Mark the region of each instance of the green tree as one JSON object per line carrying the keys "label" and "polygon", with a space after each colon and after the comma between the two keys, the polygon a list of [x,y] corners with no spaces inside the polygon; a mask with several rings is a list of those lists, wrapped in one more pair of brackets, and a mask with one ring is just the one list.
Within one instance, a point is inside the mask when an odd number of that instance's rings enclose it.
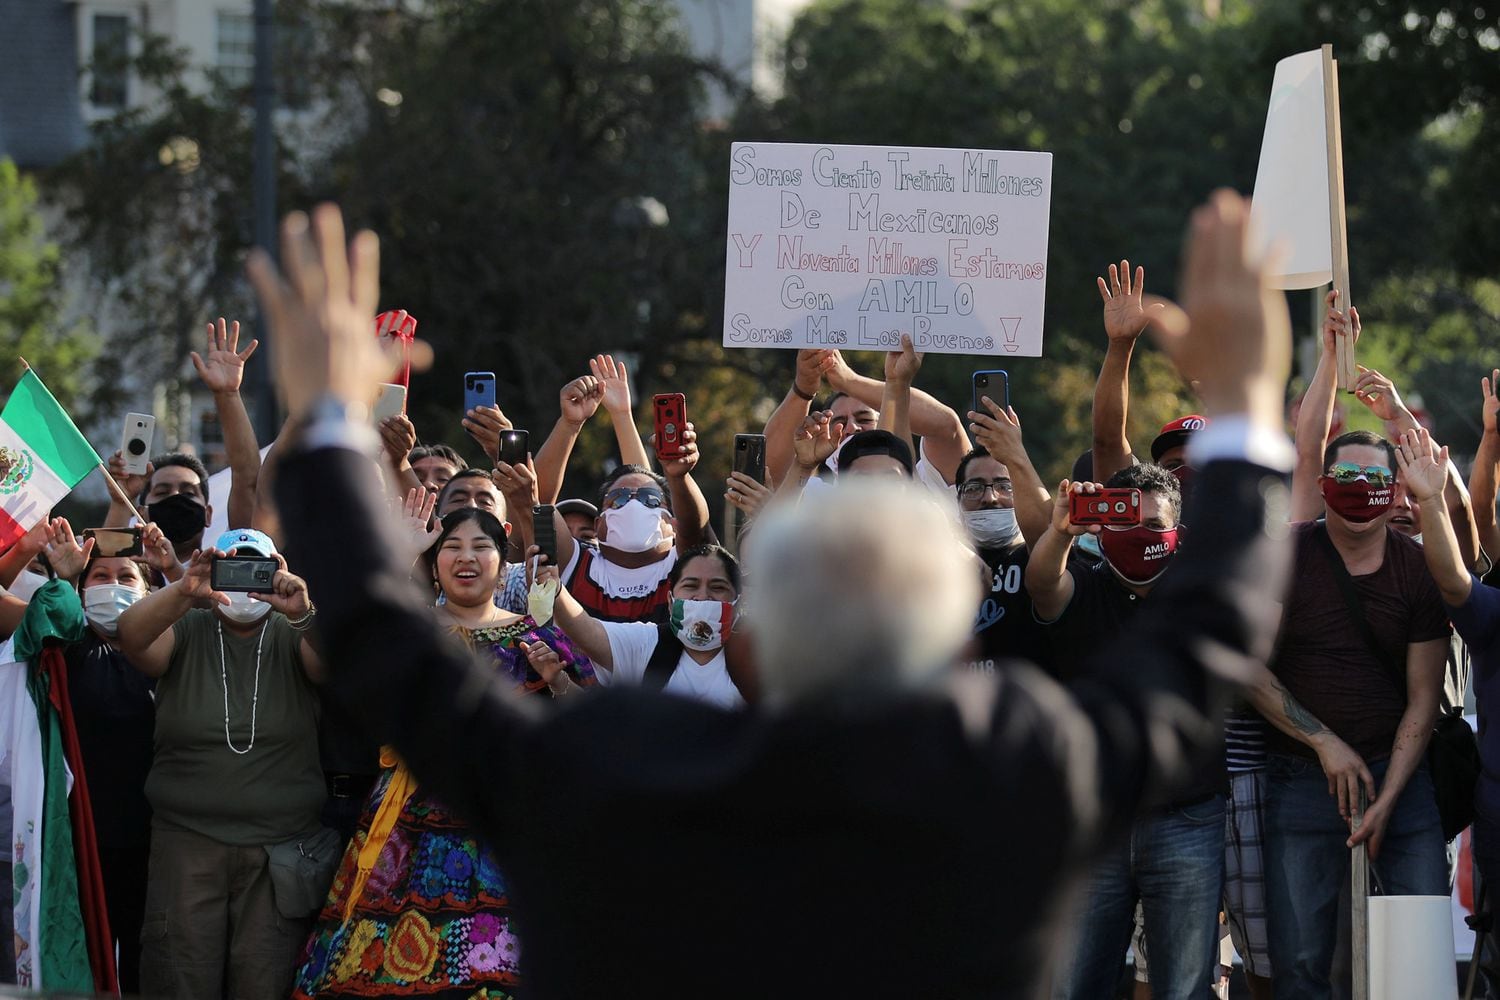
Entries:
{"label": "green tree", "polygon": [[[83,324],[64,325],[62,318],[62,282],[61,253],[57,244],[46,241],[34,181],[22,175],[10,159],[0,159],[0,353],[9,358],[21,357],[31,364],[66,408],[76,403],[83,388],[83,367],[96,350],[96,342]],[[12,386],[20,371],[8,371],[3,380]]]}

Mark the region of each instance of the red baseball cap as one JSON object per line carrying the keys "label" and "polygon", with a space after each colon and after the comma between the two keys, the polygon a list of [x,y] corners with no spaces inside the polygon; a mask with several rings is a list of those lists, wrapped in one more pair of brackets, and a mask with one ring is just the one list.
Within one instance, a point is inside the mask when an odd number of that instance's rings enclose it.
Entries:
{"label": "red baseball cap", "polygon": [[1165,424],[1151,445],[1151,453],[1153,462],[1159,461],[1161,455],[1171,448],[1185,444],[1192,433],[1207,426],[1210,421],[1201,415],[1191,414],[1180,417]]}

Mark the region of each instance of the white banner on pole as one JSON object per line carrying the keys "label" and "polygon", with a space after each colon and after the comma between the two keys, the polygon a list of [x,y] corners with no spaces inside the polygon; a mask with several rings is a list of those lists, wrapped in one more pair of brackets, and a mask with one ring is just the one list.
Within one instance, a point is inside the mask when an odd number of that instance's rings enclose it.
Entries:
{"label": "white banner on pole", "polygon": [[729,347],[897,349],[903,332],[911,334],[917,350],[931,353],[1040,357],[1053,163],[1050,153],[935,148],[763,143],[735,143],[731,158],[723,345]]}
{"label": "white banner on pole", "polygon": [[1329,194],[1323,60],[1321,51],[1315,50],[1283,58],[1276,66],[1253,197],[1251,223],[1253,250],[1262,254],[1275,242],[1287,252],[1278,273],[1270,276],[1273,287],[1295,289],[1320,287],[1331,280],[1333,265],[1330,241]]}

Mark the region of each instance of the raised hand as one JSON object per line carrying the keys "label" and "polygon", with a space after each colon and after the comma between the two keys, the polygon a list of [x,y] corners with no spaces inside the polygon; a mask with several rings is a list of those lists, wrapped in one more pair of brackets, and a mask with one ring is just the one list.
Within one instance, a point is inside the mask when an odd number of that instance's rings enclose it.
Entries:
{"label": "raised hand", "polygon": [[681,436],[681,449],[675,458],[660,458],[664,476],[673,479],[683,479],[689,475],[699,461],[699,452],[696,442],[696,434],[693,423],[689,421],[684,424]]}
{"label": "raised hand", "polygon": [[68,581],[76,581],[81,575],[95,546],[95,539],[89,536],[80,547],[67,518],[58,517],[46,523],[48,539],[45,550],[48,562],[59,577]]}
{"label": "raised hand", "polygon": [[182,577],[177,584],[181,588],[184,595],[195,600],[207,600],[211,602],[228,605],[231,601],[227,594],[213,590],[211,580],[213,559],[225,557],[225,553],[216,549],[211,548],[204,550],[195,550]]}
{"label": "raised hand", "polygon": [[837,352],[829,349],[801,349],[796,352],[796,370],[793,382],[798,391],[807,396],[817,396],[824,376],[834,369],[842,360],[835,357]]}
{"label": "raised hand", "polygon": [[288,571],[284,557],[277,553],[273,557],[278,563],[280,567],[272,580],[272,590],[267,593],[248,593],[250,598],[270,605],[272,609],[281,613],[294,621],[305,617],[312,609],[306,581]]}
{"label": "raised hand", "polygon": [[410,545],[410,556],[413,561],[434,544],[441,533],[440,525],[430,526],[437,496],[425,489],[413,488],[408,490],[400,509],[400,521]]}
{"label": "raised hand", "polygon": [[838,441],[832,435],[831,415],[830,411],[816,411],[805,417],[793,436],[794,452],[798,466],[807,471],[813,471],[835,452]]}
{"label": "raised hand", "polygon": [[221,316],[216,323],[208,323],[208,344],[206,353],[201,356],[195,351],[190,353],[190,358],[204,385],[216,394],[238,393],[242,382],[245,363],[253,354],[258,346],[258,340],[253,339],[241,352],[238,348],[240,325],[238,321],[228,324]]}
{"label": "raised hand", "polygon": [[1185,248],[1181,306],[1147,296],[1148,305],[1162,304],[1163,308],[1150,314],[1157,341],[1184,378],[1197,381],[1199,393],[1209,414],[1246,413],[1260,426],[1280,428],[1283,424],[1282,402],[1291,360],[1291,327],[1284,294],[1267,283],[1265,261],[1252,261],[1246,249],[1249,202],[1232,191],[1220,190],[1204,205],[1194,211]]}
{"label": "raised hand", "polygon": [[994,459],[1008,466],[1024,453],[1020,421],[1013,408],[1003,408],[987,397],[983,397],[980,404],[986,408],[986,413],[969,412],[970,428],[978,445],[984,448]]}
{"label": "raised hand", "polygon": [[[125,470],[125,461],[121,452],[117,449],[108,459],[108,470],[111,477],[120,487],[125,496],[133,502],[143,493],[150,478],[154,471],[154,466],[148,462],[146,474],[142,475],[129,474]],[[112,501],[117,498],[111,496]]]}
{"label": "raised hand", "polygon": [[536,472],[532,458],[528,453],[525,463],[512,465],[498,461],[491,474],[492,479],[504,497],[512,519],[523,509],[529,513],[539,500]]}
{"label": "raised hand", "polygon": [[623,362],[617,363],[611,355],[602,354],[589,361],[591,374],[599,381],[603,389],[602,402],[607,411],[612,415],[624,414],[628,416],[632,414],[632,403],[626,366]]}
{"label": "raised hand", "polygon": [[177,557],[173,546],[158,526],[153,523],[148,523],[142,527],[142,542],[143,556],[148,566],[159,571],[169,582],[182,578],[183,568]]}
{"label": "raised hand", "polygon": [[513,424],[498,407],[488,406],[470,408],[461,423],[463,427],[481,446],[487,455],[493,460],[498,460],[501,432],[513,429]]}
{"label": "raised hand", "polygon": [[742,472],[733,471],[726,480],[725,500],[742,511],[748,520],[754,518],[773,494],[768,487]]}
{"label": "raised hand", "polygon": [[1108,341],[1134,341],[1149,326],[1153,306],[1148,308],[1143,296],[1144,267],[1136,266],[1133,281],[1129,260],[1122,259],[1118,265],[1109,264],[1109,282],[1102,277],[1096,279],[1103,303],[1103,321]]}
{"label": "raised hand", "polygon": [[561,414],[564,420],[576,427],[580,427],[595,414],[604,397],[604,386],[598,378],[592,375],[586,375],[573,380],[562,388],[559,399]]}
{"label": "raised hand", "polygon": [[383,449],[391,462],[399,466],[416,445],[416,432],[413,424],[405,414],[397,414],[383,419],[378,427]]}
{"label": "raised hand", "polygon": [[1492,376],[1482,378],[1481,383],[1483,396],[1482,415],[1482,423],[1484,434],[1497,434],[1497,415],[1500,415],[1500,367],[1493,370]]}
{"label": "raised hand", "polygon": [[900,350],[887,352],[885,363],[885,381],[908,386],[912,384],[923,362],[924,354],[915,352],[911,336],[902,334]]}
{"label": "raised hand", "polygon": [[1446,486],[1449,454],[1447,447],[1438,448],[1425,428],[1404,431],[1395,450],[1401,480],[1411,495],[1425,505],[1431,501],[1437,501]]}
{"label": "raised hand", "polygon": [[1332,289],[1324,296],[1328,311],[1321,329],[1323,353],[1327,357],[1333,358],[1336,350],[1336,338],[1340,336],[1346,338],[1350,347],[1357,343],[1362,329],[1357,308],[1352,308],[1346,313],[1336,307],[1341,293],[1336,289]]}
{"label": "raised hand", "polygon": [[840,351],[834,349],[829,352],[830,362],[823,375],[830,387],[837,392],[847,392],[849,384],[856,374],[843,357]]}
{"label": "raised hand", "polygon": [[1360,374],[1356,380],[1353,389],[1356,398],[1370,409],[1372,413],[1383,421],[1394,421],[1410,415],[1391,379],[1375,370],[1362,366],[1357,366]]}
{"label": "raised hand", "polygon": [[1075,494],[1094,494],[1103,489],[1102,484],[1087,482],[1073,482],[1064,478],[1059,484],[1051,522],[1052,529],[1060,534],[1078,536],[1087,533],[1100,533],[1100,525],[1075,525],[1070,520],[1071,496]]}

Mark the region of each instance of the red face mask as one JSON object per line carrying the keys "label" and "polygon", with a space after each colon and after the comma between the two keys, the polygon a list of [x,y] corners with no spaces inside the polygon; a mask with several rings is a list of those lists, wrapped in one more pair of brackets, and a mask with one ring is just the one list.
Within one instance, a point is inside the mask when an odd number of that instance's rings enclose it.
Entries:
{"label": "red face mask", "polygon": [[1177,528],[1161,530],[1140,525],[1120,530],[1105,529],[1098,536],[1102,553],[1114,572],[1125,582],[1136,585],[1145,585],[1153,582],[1168,566],[1179,545],[1179,532]]}
{"label": "red face mask", "polygon": [[1389,509],[1394,500],[1394,488],[1388,485],[1378,486],[1361,479],[1348,483],[1340,483],[1326,475],[1319,480],[1326,508],[1353,523],[1367,523],[1379,517]]}

